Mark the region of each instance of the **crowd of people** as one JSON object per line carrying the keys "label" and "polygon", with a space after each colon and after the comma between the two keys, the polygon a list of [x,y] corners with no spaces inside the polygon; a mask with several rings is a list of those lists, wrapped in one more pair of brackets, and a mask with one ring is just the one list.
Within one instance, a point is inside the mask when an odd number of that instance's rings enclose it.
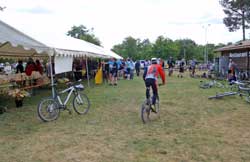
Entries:
{"label": "crowd of people", "polygon": [[[96,72],[102,65],[103,78],[107,80],[109,85],[118,86],[118,80],[121,79],[133,80],[134,76],[135,75],[139,77],[142,69],[143,70],[152,64],[151,60],[147,60],[143,61],[143,66],[140,61],[141,60],[134,61],[130,58],[124,59],[118,59],[112,58],[105,62],[97,61],[90,61],[88,64],[88,70]],[[29,77],[33,71],[38,71],[42,76],[46,72],[48,77],[51,74],[50,69],[51,69],[49,64],[43,64],[43,61],[38,59],[34,61],[31,57],[25,63],[20,59],[17,63],[11,64],[8,62],[0,64],[0,72],[3,74],[24,73]],[[157,59],[157,64],[159,64],[163,69],[166,68],[168,69],[168,76],[172,76],[175,70],[178,69],[177,77],[183,78],[185,70],[189,70],[190,76],[194,78],[196,71],[196,67],[201,70],[201,65],[198,67],[197,62],[194,58],[188,62],[183,59],[176,61],[172,57],[168,57],[170,58],[166,61],[166,67],[164,59]],[[74,61],[72,69],[74,73],[75,80],[78,80],[82,78],[86,75],[86,67],[84,59],[83,61]],[[228,80],[236,80],[238,76],[237,65],[230,59],[228,70],[228,77],[227,75]],[[211,66],[205,68],[210,71],[214,71],[214,67],[212,63]]]}
{"label": "crowd of people", "polygon": [[0,72],[7,75],[11,74],[20,73],[24,73],[28,76],[30,76],[31,75],[33,71],[38,71],[42,76],[45,70],[43,65],[40,62],[40,60],[33,61],[32,57],[31,59],[30,57],[25,63],[21,60],[20,60],[16,63],[10,64],[9,62],[5,62],[7,63],[1,65]]}

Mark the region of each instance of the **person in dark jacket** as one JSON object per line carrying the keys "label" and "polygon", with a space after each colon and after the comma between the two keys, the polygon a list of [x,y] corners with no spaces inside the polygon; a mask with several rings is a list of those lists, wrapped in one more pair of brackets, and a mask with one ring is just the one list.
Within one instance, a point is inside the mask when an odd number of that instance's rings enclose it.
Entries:
{"label": "person in dark jacket", "polygon": [[18,62],[18,64],[16,68],[16,73],[23,73],[24,71],[23,63],[20,59]]}
{"label": "person in dark jacket", "polygon": [[139,76],[140,72],[140,61],[139,60],[135,63],[135,67],[137,76]]}

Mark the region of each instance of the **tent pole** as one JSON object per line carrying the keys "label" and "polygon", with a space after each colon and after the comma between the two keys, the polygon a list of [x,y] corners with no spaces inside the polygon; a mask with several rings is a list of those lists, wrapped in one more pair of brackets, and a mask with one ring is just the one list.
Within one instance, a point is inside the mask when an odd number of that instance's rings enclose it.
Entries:
{"label": "tent pole", "polygon": [[248,48],[247,55],[247,70],[248,80],[249,78],[249,73],[250,75],[249,70],[250,70],[249,67],[250,69],[249,64],[250,66],[249,57],[249,50]]}
{"label": "tent pole", "polygon": [[88,64],[87,56],[85,54],[86,62],[86,67],[87,77],[88,83],[88,87],[90,87],[89,77]]}
{"label": "tent pole", "polygon": [[55,96],[55,94],[54,91],[55,93],[54,88],[54,84],[53,71],[52,63],[52,59],[51,55],[49,55],[50,65],[50,74],[51,80],[52,92],[52,96],[54,99]]}

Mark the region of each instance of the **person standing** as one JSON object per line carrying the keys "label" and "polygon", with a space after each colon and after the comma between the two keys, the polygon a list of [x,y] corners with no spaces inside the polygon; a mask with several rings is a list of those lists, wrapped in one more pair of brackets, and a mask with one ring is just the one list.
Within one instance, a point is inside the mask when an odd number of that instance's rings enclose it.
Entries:
{"label": "person standing", "polygon": [[165,64],[163,59],[160,59],[160,64],[162,67],[164,71]]}
{"label": "person standing", "polygon": [[128,58],[126,62],[126,65],[127,69],[126,67],[127,73],[127,80],[130,80],[131,69],[132,63],[130,59]]}
{"label": "person standing", "polygon": [[34,62],[32,58],[29,58],[25,69],[25,72],[27,76],[31,76],[32,72],[35,71],[36,71],[36,67]]}
{"label": "person standing", "polygon": [[179,72],[178,77],[182,77],[181,78],[183,77],[184,69],[185,62],[184,59],[182,59],[179,64]]}
{"label": "person standing", "polygon": [[167,75],[171,76],[173,73],[174,65],[175,65],[174,61],[172,57],[170,57],[170,59],[168,61],[169,74]]}
{"label": "person standing", "polygon": [[195,76],[196,62],[194,59],[192,59],[190,67],[191,71],[191,77],[194,77]]}
{"label": "person standing", "polygon": [[134,74],[135,64],[131,58],[131,64],[130,68],[131,66],[130,75],[130,79],[133,80]]}
{"label": "person standing", "polygon": [[109,85],[112,85],[112,79],[113,75],[112,77],[112,71],[114,63],[113,59],[111,59],[108,61],[109,73]]}
{"label": "person standing", "polygon": [[140,72],[140,61],[138,61],[140,60],[136,61],[135,66],[137,76],[139,76]]}
{"label": "person standing", "polygon": [[6,75],[11,74],[12,70],[11,66],[9,62],[6,62],[5,65],[4,70],[5,74],[8,74]]}
{"label": "person standing", "polygon": [[23,73],[24,71],[23,63],[21,59],[20,61],[19,59],[18,64],[16,67],[16,73]]}
{"label": "person standing", "polygon": [[113,61],[113,66],[111,72],[112,77],[112,81],[111,84],[117,86],[117,82],[118,72],[118,66],[117,61],[114,57],[112,61]]}
{"label": "person standing", "polygon": [[36,65],[35,63],[36,71],[38,71],[42,76],[43,74],[43,67],[39,60],[36,60]]}

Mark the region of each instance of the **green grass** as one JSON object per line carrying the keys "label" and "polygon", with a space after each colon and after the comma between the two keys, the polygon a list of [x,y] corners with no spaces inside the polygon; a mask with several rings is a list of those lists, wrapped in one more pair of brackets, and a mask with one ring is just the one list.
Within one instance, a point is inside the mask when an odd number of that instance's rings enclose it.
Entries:
{"label": "green grass", "polygon": [[43,123],[37,117],[36,106],[40,99],[50,94],[49,89],[40,89],[34,97],[30,98],[25,98],[24,107],[19,109],[15,108],[12,100],[4,99],[4,103],[8,104],[9,108],[7,113],[0,115],[0,162],[80,162],[84,161],[89,162],[152,162],[175,161],[181,162],[192,161],[250,161],[250,129],[249,125],[250,121],[250,105],[243,100],[236,96],[229,97],[219,100],[207,100],[209,96],[221,91],[220,89],[212,89],[204,90],[198,88],[199,79],[193,79],[186,77],[181,79],[174,76],[167,79],[167,85],[159,88],[161,113],[159,118],[147,124],[143,124],[139,116],[140,106],[145,98],[145,89],[144,84],[141,78],[135,78],[133,81],[121,80],[116,88],[106,85],[100,85],[93,88],[87,88],[85,92],[89,96],[91,103],[91,108],[88,114],[83,116],[77,115],[74,111],[71,116],[65,111],[61,112],[60,117],[55,122]]}

